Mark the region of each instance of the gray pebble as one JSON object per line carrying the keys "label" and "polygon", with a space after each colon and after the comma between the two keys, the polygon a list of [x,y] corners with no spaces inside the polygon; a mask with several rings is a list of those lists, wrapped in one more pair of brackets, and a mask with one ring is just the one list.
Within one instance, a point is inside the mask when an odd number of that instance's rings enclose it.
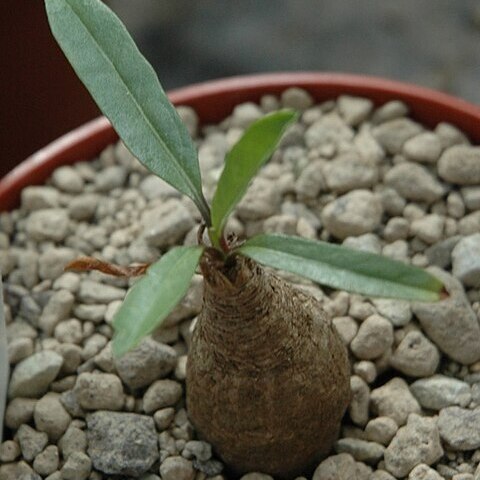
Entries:
{"label": "gray pebble", "polygon": [[175,409],[171,407],[167,407],[169,408],[164,408],[156,411],[153,415],[156,427],[160,431],[166,430],[171,424],[174,418],[175,414]]}
{"label": "gray pebble", "polygon": [[442,155],[438,163],[438,172],[440,177],[452,183],[462,185],[473,185],[480,184],[480,148],[463,145],[456,145],[446,150]]}
{"label": "gray pebble", "polygon": [[14,461],[19,455],[20,457],[21,452],[20,448],[17,442],[12,440],[7,440],[0,444],[0,462],[8,463]]}
{"label": "gray pebble", "polygon": [[340,239],[343,239],[349,236],[356,236],[373,231],[379,225],[383,213],[383,209],[380,201],[376,195],[367,190],[354,190],[336,199],[325,206],[322,213],[322,221],[329,232],[334,236]]}
{"label": "gray pebble", "polygon": [[437,201],[444,193],[444,188],[437,179],[432,176],[425,167],[412,162],[405,162],[393,166],[387,173],[384,178],[385,184],[392,187],[404,198],[408,200],[419,201],[430,203]]}
{"label": "gray pebble", "polygon": [[14,365],[18,363],[28,357],[34,353],[34,347],[33,340],[29,338],[17,338],[9,342],[7,347],[8,357],[10,365]]}
{"label": "gray pebble", "polygon": [[195,458],[201,462],[205,462],[209,460],[212,456],[212,449],[211,445],[203,441],[192,440],[187,442],[182,452],[182,456],[188,459],[192,459]]}
{"label": "gray pebble", "polygon": [[9,395],[11,398],[16,397],[38,397],[47,391],[49,385],[55,379],[61,368],[63,363],[63,358],[57,353],[50,351],[43,351],[35,354],[24,360],[16,366],[12,374],[9,387]]}
{"label": "gray pebble", "polygon": [[181,384],[169,379],[155,381],[146,391],[143,398],[143,408],[146,413],[152,413],[157,410],[167,407],[173,407],[181,398],[183,390]]}
{"label": "gray pebble", "polygon": [[47,186],[27,186],[22,190],[21,197],[21,207],[30,212],[32,211],[59,207],[60,201],[59,192],[54,188]]}
{"label": "gray pebble", "polygon": [[470,187],[463,187],[461,190],[462,197],[466,207],[470,210],[476,210],[480,209],[480,186],[472,186]]}
{"label": "gray pebble", "polygon": [[373,108],[373,102],[367,98],[350,96],[348,95],[341,95],[337,100],[337,106],[340,114],[348,125],[356,126],[367,119]]}
{"label": "gray pebble", "polygon": [[410,385],[410,390],[420,403],[422,407],[434,410],[439,410],[446,407],[456,405],[466,407],[470,402],[472,397],[470,387],[467,383],[460,380],[442,375],[434,375],[433,377],[418,380]]}
{"label": "gray pebble", "polygon": [[405,424],[410,413],[420,413],[421,409],[419,404],[408,388],[408,384],[402,378],[396,377],[377,389],[372,390],[370,397],[372,411],[380,416],[386,416],[392,419],[400,426]]}
{"label": "gray pebble", "polygon": [[438,367],[440,359],[440,355],[436,346],[432,343],[419,331],[410,331],[405,336],[393,353],[390,359],[391,366],[408,376],[417,377],[425,377],[433,375]]}
{"label": "gray pebble", "polygon": [[356,464],[354,458],[349,453],[341,453],[329,457],[321,462],[314,472],[312,480],[335,480],[356,479]]}
{"label": "gray pebble", "polygon": [[410,227],[411,234],[416,235],[421,240],[428,244],[432,244],[436,243],[442,239],[444,231],[445,217],[437,214],[428,214],[419,219],[413,220]]}
{"label": "gray pebble", "polygon": [[54,171],[52,175],[52,181],[55,186],[59,189],[69,193],[81,193],[84,187],[84,181],[82,177],[76,169],[70,166],[61,166]]}
{"label": "gray pebble", "polygon": [[125,402],[125,398],[122,385],[120,379],[116,376],[112,374],[102,373],[90,373],[86,372],[79,375],[76,382],[74,390],[75,395],[80,406],[87,410],[121,410]]}
{"label": "gray pebble", "polygon": [[357,358],[368,360],[376,358],[382,355],[393,343],[393,328],[391,323],[384,318],[378,315],[372,315],[361,324],[357,334],[350,344],[350,348]]}
{"label": "gray pebble", "polygon": [[256,177],[248,188],[247,192],[237,207],[237,213],[240,220],[245,221],[249,221],[260,220],[270,216],[278,212],[280,207],[281,200],[280,193],[277,189],[274,181],[260,177]]}
{"label": "gray pebble", "polygon": [[230,118],[230,123],[232,127],[236,127],[245,128],[255,121],[259,119],[263,116],[263,112],[261,110],[258,105],[252,102],[246,102],[236,106],[233,111],[232,115]]}
{"label": "gray pebble", "polygon": [[87,416],[88,454],[93,463],[93,467],[101,472],[135,477],[147,472],[159,457],[157,435],[153,418],[131,413],[124,413],[100,411]]}
{"label": "gray pebble", "polygon": [[54,445],[49,445],[39,454],[35,458],[33,465],[34,470],[38,473],[43,476],[47,476],[55,472],[59,465],[59,456],[58,447]]}
{"label": "gray pebble", "polygon": [[357,425],[364,426],[366,425],[369,419],[369,410],[370,390],[366,382],[358,376],[355,375],[350,378],[350,386],[352,397],[349,407],[349,412],[351,420]]}
{"label": "gray pebble", "polygon": [[351,317],[347,316],[337,317],[333,318],[332,322],[339,334],[342,340],[345,345],[349,345],[357,333],[358,329],[357,323]]}
{"label": "gray pebble", "polygon": [[443,449],[440,442],[440,437],[436,423],[436,419],[424,417],[414,414],[410,414],[407,425],[400,428],[388,447],[385,451],[385,466],[388,471],[398,478],[405,476],[417,465],[421,463],[431,465],[440,459],[443,455]]}
{"label": "gray pebble", "polygon": [[345,142],[351,142],[354,137],[354,130],[349,126],[336,114],[331,114],[331,113],[321,117],[308,128],[305,134],[305,142],[310,149],[315,148],[330,144],[335,146]]}
{"label": "gray pebble", "polygon": [[387,102],[375,110],[372,119],[373,124],[377,124],[408,115],[409,110],[408,106],[404,102],[397,100],[392,100]]}
{"label": "gray pebble", "polygon": [[160,465],[160,474],[163,480],[193,480],[195,477],[195,472],[192,463],[188,460],[182,457],[178,456],[173,456],[168,458]]}
{"label": "gray pebble", "polygon": [[442,143],[442,148],[447,148],[459,144],[468,144],[468,138],[458,128],[451,124],[446,122],[440,122],[435,128],[435,132],[438,136]]}
{"label": "gray pebble", "polygon": [[67,206],[69,215],[72,220],[81,221],[89,221],[94,215],[101,200],[98,195],[91,193],[87,193],[76,196],[69,202],[68,207]]}
{"label": "gray pebble", "polygon": [[123,300],[125,294],[125,290],[120,288],[90,280],[83,280],[80,285],[80,288],[78,294],[79,301],[89,304],[107,304],[115,300]]}
{"label": "gray pebble", "polygon": [[408,139],[417,135],[423,131],[422,127],[417,123],[407,118],[399,118],[387,121],[378,126],[373,129],[373,134],[382,147],[388,152],[392,154],[400,153],[404,144]]}
{"label": "gray pebble", "polygon": [[422,463],[413,468],[408,476],[408,480],[445,480],[438,472],[431,468],[426,464]]}
{"label": "gray pebble", "polygon": [[337,441],[334,448],[337,453],[349,453],[357,461],[369,463],[375,465],[383,458],[385,447],[377,443],[353,438],[344,438]]}
{"label": "gray pebble", "polygon": [[438,420],[438,426],[442,440],[446,442],[448,445],[456,450],[472,450],[480,448],[480,408],[470,410],[455,406],[452,406],[441,409]]}
{"label": "gray pebble", "polygon": [[28,216],[26,226],[26,232],[34,241],[46,241],[50,240],[56,242],[60,242],[67,236],[69,228],[69,218],[65,209],[49,208],[34,211]]}
{"label": "gray pebble", "polygon": [[124,166],[114,165],[105,168],[96,174],[94,181],[97,191],[102,192],[107,192],[116,188],[119,188],[123,186],[127,178],[128,174]]}
{"label": "gray pebble", "polygon": [[61,470],[62,479],[67,480],[87,480],[89,476],[92,469],[92,462],[90,458],[85,453],[79,452],[73,452],[68,458]]}
{"label": "gray pebble", "polygon": [[194,109],[188,106],[177,106],[176,109],[178,114],[185,125],[191,137],[195,138],[197,134],[198,125],[199,121],[198,116]]}
{"label": "gray pebble", "polygon": [[442,145],[438,136],[431,132],[424,132],[407,140],[403,146],[403,154],[410,160],[425,163],[436,163],[439,158],[442,151]]}
{"label": "gray pebble", "polygon": [[155,341],[151,338],[147,336],[138,346],[121,357],[115,359],[115,366],[122,381],[131,388],[139,388],[149,385],[155,380],[165,377],[175,368],[176,360],[176,353],[174,349],[168,346]]}
{"label": "gray pebble", "polygon": [[36,404],[34,412],[34,419],[36,430],[46,433],[51,441],[57,441],[64,433],[67,429],[71,421],[71,417],[64,408],[59,399],[59,395],[55,393],[48,393],[39,400]]}
{"label": "gray pebble", "polygon": [[289,108],[302,111],[312,107],[313,103],[313,98],[308,92],[303,89],[296,87],[292,87],[283,91],[281,95],[281,103],[284,108]]}
{"label": "gray pebble", "polygon": [[388,417],[381,416],[373,419],[369,421],[365,428],[365,432],[367,439],[373,442],[386,446],[388,446],[390,442],[395,435],[398,430],[398,426],[393,419]]}
{"label": "gray pebble", "polygon": [[443,282],[450,296],[446,299],[435,303],[413,303],[412,310],[420,321],[423,329],[436,346],[454,360],[466,365],[473,363],[480,359],[480,327],[478,320],[469,303],[462,286],[457,280],[447,273],[437,268],[430,268],[430,272]]}
{"label": "gray pebble", "polygon": [[480,287],[480,233],[477,233],[463,238],[457,243],[452,252],[452,257],[453,275],[461,281],[464,285],[472,287]]}
{"label": "gray pebble", "polygon": [[72,453],[77,452],[85,453],[87,446],[87,440],[86,433],[82,430],[72,425],[71,425],[64,434],[58,442],[58,446],[61,452],[64,459],[68,459]]}
{"label": "gray pebble", "polygon": [[48,437],[46,433],[42,432],[38,432],[28,425],[24,424],[20,426],[17,432],[17,436],[18,440],[23,456],[27,461],[31,461],[45,448],[48,443]]}
{"label": "gray pebble", "polygon": [[348,154],[344,154],[331,161],[324,164],[322,170],[327,188],[336,193],[341,194],[352,190],[372,187],[378,180],[378,171],[377,167],[360,160],[356,155]]}

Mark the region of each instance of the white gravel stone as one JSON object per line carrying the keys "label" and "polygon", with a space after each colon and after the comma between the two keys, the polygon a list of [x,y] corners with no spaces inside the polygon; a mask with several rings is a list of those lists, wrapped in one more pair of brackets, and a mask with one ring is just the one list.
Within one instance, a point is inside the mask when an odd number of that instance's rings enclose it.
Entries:
{"label": "white gravel stone", "polygon": [[418,465],[412,469],[409,475],[408,480],[444,480],[444,478],[435,470],[423,463]]}
{"label": "white gravel stone", "polygon": [[95,194],[91,193],[85,193],[87,194],[82,194],[75,197],[69,202],[68,207],[68,211],[69,215],[72,220],[81,221],[87,221],[91,219],[94,215],[97,209],[98,204],[101,201],[99,196]]}
{"label": "white gravel stone", "polygon": [[437,346],[441,350],[454,360],[466,365],[476,362],[480,359],[480,326],[475,314],[466,297],[462,286],[453,276],[433,266],[429,271],[443,282],[449,294],[447,299],[434,303],[413,303],[412,308],[413,312],[420,321],[423,329],[428,336]]}
{"label": "white gravel stone", "polygon": [[152,200],[156,198],[164,198],[178,197],[180,196],[179,192],[160,178],[155,175],[149,175],[140,182],[139,188],[140,192],[149,200]]}
{"label": "white gravel stone", "polygon": [[443,455],[443,449],[440,442],[440,438],[436,422],[437,419],[424,417],[414,414],[410,414],[407,425],[400,428],[388,447],[386,448],[384,457],[386,469],[391,473],[398,478],[406,476],[416,466],[421,463],[431,465],[440,459]]}
{"label": "white gravel stone", "polygon": [[338,145],[345,142],[351,142],[354,137],[354,130],[349,126],[336,114],[329,113],[329,114],[323,116],[309,127],[305,133],[305,142],[309,148],[315,148],[330,144],[331,145]]}
{"label": "white gravel stone", "polygon": [[16,441],[11,440],[7,440],[0,444],[0,462],[8,463],[12,462],[20,456],[21,452],[20,447]]}
{"label": "white gravel stone", "polygon": [[336,317],[332,319],[333,324],[337,330],[345,345],[349,345],[357,333],[358,329],[357,323],[351,317],[347,316],[341,317]]}
{"label": "white gravel stone", "polygon": [[56,242],[60,242],[67,236],[69,228],[69,219],[66,210],[54,208],[37,210],[31,213],[27,219],[26,228],[26,232],[34,241],[46,241],[50,240]]}
{"label": "white gravel stone", "polygon": [[408,114],[409,110],[408,106],[404,102],[397,100],[392,100],[387,102],[375,110],[372,120],[373,123],[376,124],[388,121],[397,118],[405,116]]}
{"label": "white gravel stone", "polygon": [[233,127],[245,128],[255,121],[259,119],[263,116],[263,112],[261,110],[258,105],[252,102],[246,102],[236,106],[233,111],[230,124]]}
{"label": "white gravel stone", "polygon": [[168,458],[160,465],[160,474],[163,480],[193,480],[195,477],[195,472],[192,463],[188,460],[182,457],[178,456],[173,456]]}
{"label": "white gravel stone", "polygon": [[39,454],[35,458],[33,463],[33,467],[36,472],[45,477],[55,472],[59,465],[59,456],[58,447],[54,445],[49,445]]}
{"label": "white gravel stone", "polygon": [[131,388],[137,388],[144,387],[151,384],[155,380],[166,377],[175,367],[177,354],[172,347],[157,342],[148,336],[138,346],[121,357],[115,359],[115,366],[119,376],[125,384]]}
{"label": "white gravel stone", "polygon": [[28,338],[16,338],[9,342],[7,347],[8,357],[10,365],[14,365],[18,363],[34,353],[34,344],[32,339]]}
{"label": "white gravel stone", "polygon": [[322,170],[327,188],[336,193],[341,194],[352,190],[372,187],[378,181],[378,171],[377,167],[360,160],[356,155],[347,153],[340,156],[331,161],[324,164]]}
{"label": "white gravel stone", "polygon": [[63,466],[61,470],[62,479],[67,480],[86,480],[88,479],[92,469],[92,462],[90,458],[85,453],[79,452],[73,452]]}
{"label": "white gravel stone", "polygon": [[173,407],[181,398],[183,391],[181,384],[170,379],[156,380],[146,391],[143,398],[143,408],[146,413],[152,413],[157,410],[168,407]]}
{"label": "white gravel stone", "polygon": [[45,306],[39,319],[39,327],[48,335],[52,334],[59,322],[68,318],[74,303],[75,299],[74,295],[67,290],[59,290],[52,295]]}
{"label": "white gravel stone", "polygon": [[369,421],[365,428],[366,438],[371,441],[382,445],[387,446],[395,435],[398,430],[398,426],[392,418],[380,416]]}
{"label": "white gravel stone", "polygon": [[41,254],[38,261],[38,272],[41,279],[55,280],[63,273],[66,265],[77,257],[77,253],[71,248],[60,247],[58,248],[50,248]]}
{"label": "white gravel stone", "polygon": [[456,145],[446,150],[442,155],[438,163],[438,173],[440,177],[452,183],[462,185],[475,185],[480,184],[480,148],[463,145]]}
{"label": "white gravel stone", "polygon": [[71,425],[64,434],[58,442],[58,446],[61,452],[64,459],[68,459],[72,453],[77,452],[85,453],[87,448],[87,438],[86,433],[82,430],[72,425]]}
{"label": "white gravel stone", "polygon": [[97,191],[102,192],[107,192],[116,188],[119,188],[123,186],[127,178],[128,174],[126,168],[122,166],[118,165],[113,165],[107,167],[102,170],[95,176],[94,183]]}
{"label": "white gravel stone", "polygon": [[170,199],[156,207],[154,210],[148,210],[142,214],[141,222],[143,229],[143,235],[148,244],[155,247],[162,248],[175,244],[181,240],[195,224],[194,220],[189,211],[180,200],[174,199]]}
{"label": "white gravel stone", "polygon": [[72,419],[64,408],[59,399],[59,395],[51,392],[45,395],[35,404],[34,417],[35,426],[38,431],[47,433],[50,441],[56,442],[66,431]]}
{"label": "white gravel stone", "polygon": [[410,321],[412,317],[410,302],[404,300],[376,298],[372,300],[379,314],[390,321],[394,327],[399,327],[407,325]]}
{"label": "white gravel stone", "polygon": [[373,109],[373,103],[371,100],[361,97],[357,97],[346,95],[341,95],[337,100],[337,106],[340,114],[348,125],[356,126],[367,119]]}
{"label": "white gravel stone", "polygon": [[211,445],[206,442],[202,441],[193,440],[187,442],[183,451],[181,455],[188,459],[194,458],[202,462],[208,461],[212,456],[212,449]]}
{"label": "white gravel stone", "polygon": [[59,192],[54,188],[47,186],[26,186],[21,193],[21,205],[25,210],[30,211],[54,208],[58,207],[60,203],[60,199]]}
{"label": "white gravel stone", "polygon": [[437,162],[442,151],[442,145],[438,136],[431,132],[424,132],[407,140],[403,146],[403,154],[410,160],[425,163],[433,164]]}
{"label": "white gravel stone", "polygon": [[63,358],[57,353],[50,351],[44,351],[35,354],[27,358],[17,365],[12,374],[9,387],[9,395],[11,398],[18,397],[38,397],[47,391],[49,385],[55,379],[61,368],[63,363]]}
{"label": "white gravel stone", "polygon": [[352,396],[349,408],[350,419],[357,425],[361,426],[365,426],[369,419],[369,410],[370,390],[366,382],[358,376],[355,375],[350,378],[350,387]]}
{"label": "white gravel stone", "polygon": [[54,332],[54,336],[60,343],[79,344],[83,341],[83,334],[82,325],[80,321],[76,319],[70,319],[62,321],[55,326]]}
{"label": "white gravel stone", "polygon": [[116,376],[112,374],[102,373],[92,373],[87,372],[79,374],[74,389],[74,393],[80,406],[87,410],[121,410],[124,405],[125,397],[120,379]]}
{"label": "white gravel stone", "polygon": [[28,425],[24,424],[20,426],[17,432],[17,436],[18,440],[22,453],[24,459],[28,461],[32,461],[46,446],[48,443],[48,437],[46,433],[42,432],[38,432]]}
{"label": "white gravel stone", "polygon": [[305,166],[300,173],[295,183],[295,192],[300,199],[314,199],[318,196],[320,192],[326,189],[326,185],[323,172],[324,160],[314,160]]}
{"label": "white gravel stone", "polygon": [[461,132],[458,128],[451,124],[447,122],[440,122],[435,128],[435,132],[440,139],[444,148],[447,148],[459,144],[469,144],[468,139],[465,134]]}
{"label": "white gravel stone", "polygon": [[391,323],[384,318],[378,315],[372,315],[361,324],[357,334],[350,344],[350,348],[357,358],[365,360],[369,360],[380,357],[393,343],[393,328]]}
{"label": "white gravel stone", "polygon": [[61,166],[54,171],[52,175],[52,181],[55,186],[59,189],[66,192],[71,193],[81,193],[84,187],[84,180],[77,170],[70,166]]}
{"label": "white gravel stone", "polygon": [[480,287],[480,232],[461,239],[454,248],[452,252],[452,259],[453,275],[461,281],[464,285],[474,287]]}
{"label": "white gravel stone", "polygon": [[377,443],[353,438],[344,438],[336,441],[334,448],[337,453],[348,453],[354,457],[354,459],[360,462],[364,462],[375,465],[383,458],[385,447]]}
{"label": "white gravel stone", "polygon": [[305,90],[297,87],[292,87],[283,91],[281,95],[281,102],[283,107],[301,111],[309,108],[314,104],[313,99],[311,95]]}
{"label": "white gravel stone", "polygon": [[433,244],[441,240],[444,232],[445,221],[445,217],[437,214],[430,214],[415,220],[411,224],[410,229],[411,233],[426,243]]}
{"label": "white gravel stone", "polygon": [[422,127],[415,122],[407,118],[399,118],[387,121],[378,126],[373,129],[373,134],[382,147],[389,153],[394,154],[400,153],[404,144],[408,139],[417,135],[423,131]]}
{"label": "white gravel stone", "polygon": [[377,372],[375,364],[372,361],[362,360],[357,362],[353,365],[353,369],[354,373],[364,380],[368,385],[374,382],[377,376]]}
{"label": "white gravel stone", "polygon": [[470,387],[467,383],[460,380],[442,375],[434,375],[433,377],[418,380],[410,385],[410,390],[419,402],[422,407],[434,410],[440,410],[446,407],[455,405],[465,407],[469,404],[472,398]]}
{"label": "white gravel stone", "polygon": [[237,207],[237,213],[240,220],[247,221],[251,221],[264,219],[278,212],[281,201],[280,193],[276,187],[274,181],[260,177],[256,177],[251,184],[242,200],[239,203]]}
{"label": "white gravel stone", "polygon": [[432,343],[419,331],[410,331],[405,336],[393,353],[390,359],[391,366],[408,376],[417,377],[426,377],[434,374],[440,362],[440,355],[436,346]]}
{"label": "white gravel stone", "polygon": [[314,472],[312,480],[335,480],[356,479],[356,464],[354,459],[349,453],[341,453],[329,457],[321,462]]}
{"label": "white gravel stone", "polygon": [[441,198],[444,193],[444,188],[438,180],[430,174],[426,168],[415,163],[409,162],[405,162],[393,166],[387,173],[384,178],[385,184],[392,187],[404,198],[408,200],[420,201],[428,203],[432,203]]}
{"label": "white gravel stone", "polygon": [[325,206],[322,213],[322,219],[328,231],[334,236],[340,239],[344,239],[349,236],[356,236],[373,231],[379,225],[384,210],[378,197],[368,190],[354,190],[336,199]]}
{"label": "white gravel stone", "polygon": [[470,187],[463,187],[461,190],[462,197],[466,207],[470,210],[476,210],[480,209],[480,186],[472,186]]}
{"label": "white gravel stone", "polygon": [[421,409],[419,404],[408,388],[408,384],[402,378],[396,377],[384,385],[376,389],[372,390],[370,397],[371,401],[371,410],[379,416],[385,416],[392,419],[400,426],[405,424],[410,413],[420,413]]}
{"label": "white gravel stone", "polygon": [[455,406],[452,406],[441,409],[438,420],[438,426],[442,440],[447,443],[450,447],[456,450],[472,450],[480,448],[480,408],[470,410]]}
{"label": "white gravel stone", "polygon": [[381,241],[378,236],[372,233],[368,233],[355,237],[347,237],[342,244],[346,247],[352,248],[356,250],[364,251],[377,254],[381,254],[382,246]]}
{"label": "white gravel stone", "polygon": [[191,137],[195,138],[197,134],[198,125],[199,121],[198,116],[194,109],[188,106],[177,106],[176,109],[178,114],[185,125]]}
{"label": "white gravel stone", "polygon": [[78,295],[78,299],[82,302],[89,304],[107,304],[116,300],[123,300],[125,294],[125,290],[111,285],[104,284],[91,280],[83,280],[80,285]]}

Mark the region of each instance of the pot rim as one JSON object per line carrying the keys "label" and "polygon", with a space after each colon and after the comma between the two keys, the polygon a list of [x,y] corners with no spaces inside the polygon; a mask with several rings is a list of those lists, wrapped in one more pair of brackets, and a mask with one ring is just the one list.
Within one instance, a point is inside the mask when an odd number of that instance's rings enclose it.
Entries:
{"label": "pot rim", "polygon": [[[480,142],[480,108],[461,99],[427,88],[403,82],[370,76],[338,73],[302,72],[281,72],[238,76],[199,83],[169,91],[169,99],[176,105],[188,105],[195,109],[203,124],[218,121],[228,115],[235,105],[247,101],[258,101],[261,96],[269,93],[278,94],[287,88],[296,86],[305,89],[318,101],[335,98],[342,94],[363,96],[369,98],[376,104],[381,104],[391,100],[402,100],[409,106],[411,116],[431,128],[443,120],[453,124],[468,135],[473,142]],[[10,210],[19,204],[21,191],[25,186],[43,183],[55,168],[82,160],[88,160],[99,153],[107,146],[117,140],[118,136],[108,120],[104,117],[99,117],[62,136],[30,156],[0,180],[0,211]]]}

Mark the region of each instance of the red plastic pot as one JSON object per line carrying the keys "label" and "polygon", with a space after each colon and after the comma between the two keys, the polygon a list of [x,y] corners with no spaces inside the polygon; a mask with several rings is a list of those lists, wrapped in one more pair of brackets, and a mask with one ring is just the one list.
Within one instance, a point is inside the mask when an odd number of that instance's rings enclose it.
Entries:
{"label": "red plastic pot", "polygon": [[[214,123],[227,116],[237,104],[247,101],[258,101],[263,94],[279,94],[288,87],[297,86],[305,89],[318,101],[334,98],[342,94],[347,94],[367,97],[379,105],[394,99],[403,100],[410,108],[412,117],[431,128],[441,121],[450,122],[467,134],[474,143],[480,143],[480,108],[464,101],[436,91],[404,83],[371,77],[342,74],[316,73],[276,73],[238,77],[208,82],[172,91],[169,95],[172,102],[177,105],[189,105],[196,110],[202,123]],[[92,158],[118,138],[110,124],[103,116],[71,132],[29,157],[0,181],[0,211],[12,209],[18,205],[21,191],[26,185],[42,184],[58,166]]]}

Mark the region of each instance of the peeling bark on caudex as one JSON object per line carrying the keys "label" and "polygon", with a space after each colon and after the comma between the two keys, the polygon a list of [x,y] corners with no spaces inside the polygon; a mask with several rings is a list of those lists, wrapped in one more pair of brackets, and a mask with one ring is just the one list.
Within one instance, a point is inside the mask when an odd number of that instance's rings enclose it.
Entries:
{"label": "peeling bark on caudex", "polygon": [[268,273],[252,260],[237,255],[225,263],[214,250],[205,251],[200,267],[205,279],[203,308],[193,335],[187,369],[187,405],[190,417],[200,435],[212,444],[225,463],[237,474],[253,471],[268,473],[280,478],[291,478],[311,468],[316,461],[327,455],[338,434],[341,420],[350,399],[349,376],[350,372],[346,350],[336,331],[316,300],[297,290],[275,275]]}

